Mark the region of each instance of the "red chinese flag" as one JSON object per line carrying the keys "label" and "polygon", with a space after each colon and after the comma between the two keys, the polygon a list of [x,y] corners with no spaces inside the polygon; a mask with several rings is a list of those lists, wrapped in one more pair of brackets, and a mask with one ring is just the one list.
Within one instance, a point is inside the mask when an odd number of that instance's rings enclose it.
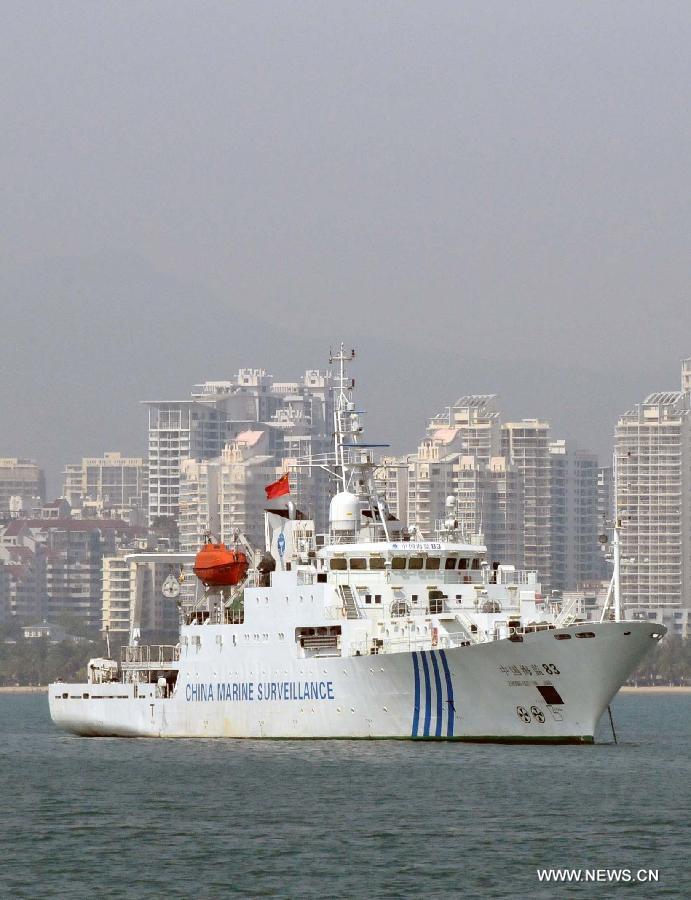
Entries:
{"label": "red chinese flag", "polygon": [[266,486],[265,485],[266,499],[269,500],[274,499],[283,495],[290,493],[289,477],[287,473],[276,481]]}

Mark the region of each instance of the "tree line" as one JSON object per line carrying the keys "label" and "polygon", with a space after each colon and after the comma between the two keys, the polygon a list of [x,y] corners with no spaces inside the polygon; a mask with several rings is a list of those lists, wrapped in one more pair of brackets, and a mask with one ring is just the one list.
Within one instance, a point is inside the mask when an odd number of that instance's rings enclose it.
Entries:
{"label": "tree line", "polygon": [[654,647],[652,651],[645,657],[627,683],[631,685],[691,685],[691,640],[669,635]]}
{"label": "tree line", "polygon": [[[45,685],[57,680],[75,683],[86,681],[88,661],[92,658],[107,656],[107,643],[97,631],[90,631],[69,617],[62,617],[58,622],[71,634],[82,639],[77,641],[71,639],[53,643],[47,638],[25,639],[20,625],[14,622],[0,624],[0,686],[22,686]],[[178,639],[177,633],[153,632],[143,635],[143,643],[176,644]],[[125,635],[113,636],[110,642],[111,657],[120,660],[120,643],[128,641]]]}

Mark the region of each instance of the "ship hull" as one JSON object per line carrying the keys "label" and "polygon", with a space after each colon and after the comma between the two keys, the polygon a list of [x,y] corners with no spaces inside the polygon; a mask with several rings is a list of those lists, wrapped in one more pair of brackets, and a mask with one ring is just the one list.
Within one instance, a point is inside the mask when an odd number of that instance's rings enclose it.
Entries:
{"label": "ship hull", "polygon": [[[173,695],[165,698],[154,684],[52,684],[49,689],[51,717],[58,726],[81,735],[100,736],[321,739],[387,738],[391,739],[592,743],[597,723],[616,692],[658,638],[660,629],[645,623],[620,622],[584,625],[574,628],[527,633],[522,642],[503,640],[463,647],[429,649],[377,655],[299,659],[274,651],[263,663],[254,648],[245,655],[239,646],[226,656],[221,653],[182,661]],[[211,647],[222,626],[202,626]]]}

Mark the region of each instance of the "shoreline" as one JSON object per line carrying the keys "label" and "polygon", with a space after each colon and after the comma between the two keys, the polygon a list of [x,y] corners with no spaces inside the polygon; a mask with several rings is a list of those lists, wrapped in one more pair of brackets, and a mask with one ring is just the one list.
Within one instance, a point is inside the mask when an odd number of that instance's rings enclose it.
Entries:
{"label": "shoreline", "polygon": [[0,694],[38,693],[42,693],[47,692],[47,686],[23,686],[20,685],[16,686],[0,686]]}
{"label": "shoreline", "polygon": [[654,694],[677,693],[687,694],[691,692],[691,685],[686,685],[676,686],[672,685],[628,686],[626,685],[621,687],[619,693],[645,693]]}

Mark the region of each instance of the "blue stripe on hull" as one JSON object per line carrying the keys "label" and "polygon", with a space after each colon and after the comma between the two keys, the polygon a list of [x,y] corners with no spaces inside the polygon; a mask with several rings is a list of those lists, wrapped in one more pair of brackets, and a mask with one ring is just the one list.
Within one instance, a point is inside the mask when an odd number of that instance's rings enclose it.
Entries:
{"label": "blue stripe on hull", "polygon": [[425,655],[425,651],[420,651],[425,682],[425,707],[423,733],[423,737],[429,737],[430,733],[431,713],[431,684],[428,663]]}
{"label": "blue stripe on hull", "polygon": [[447,724],[447,737],[453,737],[454,733],[455,706],[454,701],[453,685],[446,655],[443,649],[439,651],[445,676],[447,695],[448,717]]}
{"label": "blue stripe on hull", "polygon": [[440,676],[438,663],[436,657],[435,651],[430,651],[430,655],[434,672],[435,685],[437,702],[436,705],[436,717],[435,736],[440,737],[442,733],[443,717],[443,701]]}
{"label": "blue stripe on hull", "polygon": [[416,652],[412,652],[412,656],[414,676],[414,703],[413,718],[411,736],[414,737],[418,737],[420,697],[420,687],[419,666]]}

